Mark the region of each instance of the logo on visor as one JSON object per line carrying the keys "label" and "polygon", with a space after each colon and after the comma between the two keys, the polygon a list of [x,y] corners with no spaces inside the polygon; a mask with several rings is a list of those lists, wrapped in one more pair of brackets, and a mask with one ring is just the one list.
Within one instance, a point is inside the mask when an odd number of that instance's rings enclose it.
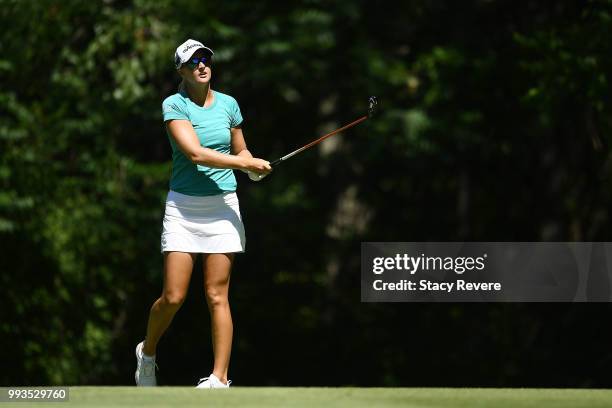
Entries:
{"label": "logo on visor", "polygon": [[196,47],[202,47],[204,46],[200,43],[193,43],[195,44],[187,45],[182,51],[182,53],[186,53],[189,49]]}

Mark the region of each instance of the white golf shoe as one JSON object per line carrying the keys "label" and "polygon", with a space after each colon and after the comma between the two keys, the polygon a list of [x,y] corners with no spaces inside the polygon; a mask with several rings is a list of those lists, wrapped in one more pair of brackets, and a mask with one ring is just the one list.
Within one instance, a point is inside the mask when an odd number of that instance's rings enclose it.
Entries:
{"label": "white golf shoe", "polygon": [[144,358],[143,350],[144,341],[139,343],[136,347],[136,352],[137,366],[135,374],[135,381],[137,386],[157,386],[155,371],[156,367],[155,358]]}
{"label": "white golf shoe", "polygon": [[209,377],[202,378],[200,379],[196,388],[202,388],[200,389],[209,388],[229,388],[230,384],[231,384],[231,380],[227,380],[227,385],[220,381],[220,379],[213,374],[212,375],[211,373]]}

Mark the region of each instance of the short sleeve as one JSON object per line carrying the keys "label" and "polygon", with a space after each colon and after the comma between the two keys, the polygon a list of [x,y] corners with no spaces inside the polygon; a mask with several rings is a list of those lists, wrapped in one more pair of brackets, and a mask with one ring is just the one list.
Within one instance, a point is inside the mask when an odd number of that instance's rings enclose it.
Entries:
{"label": "short sleeve", "polygon": [[230,113],[230,127],[234,128],[238,126],[242,123],[243,119],[242,115],[241,114],[239,106],[237,102],[234,98],[231,98],[231,101],[229,109]]}
{"label": "short sleeve", "polygon": [[180,104],[180,102],[173,98],[170,97],[163,101],[162,106],[163,120],[166,121],[174,119],[178,119],[189,120],[188,114],[186,108]]}

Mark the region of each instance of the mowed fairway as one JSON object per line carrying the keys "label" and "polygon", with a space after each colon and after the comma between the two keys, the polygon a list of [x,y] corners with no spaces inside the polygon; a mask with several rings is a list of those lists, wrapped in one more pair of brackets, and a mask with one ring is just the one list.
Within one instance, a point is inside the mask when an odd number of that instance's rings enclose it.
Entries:
{"label": "mowed fairway", "polygon": [[[540,389],[426,388],[325,388],[233,387],[228,390],[197,390],[190,387],[164,387],[141,389],[134,387],[70,387],[70,401],[57,406],[100,407],[116,406],[127,407],[287,407],[365,407],[369,408],[386,407],[431,408],[491,407],[500,408],[533,407],[542,408],[551,407],[583,408],[612,407],[612,390]],[[12,403],[3,403],[2,406],[41,406],[40,404]]]}

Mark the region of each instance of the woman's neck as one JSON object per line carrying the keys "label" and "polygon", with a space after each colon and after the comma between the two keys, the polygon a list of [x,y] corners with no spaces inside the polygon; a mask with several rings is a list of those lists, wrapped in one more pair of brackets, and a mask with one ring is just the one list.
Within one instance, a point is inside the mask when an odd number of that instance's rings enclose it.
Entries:
{"label": "woman's neck", "polygon": [[193,102],[199,106],[206,107],[207,103],[210,105],[213,99],[212,90],[209,83],[198,86],[191,86],[187,83],[185,83],[185,89],[189,97]]}

